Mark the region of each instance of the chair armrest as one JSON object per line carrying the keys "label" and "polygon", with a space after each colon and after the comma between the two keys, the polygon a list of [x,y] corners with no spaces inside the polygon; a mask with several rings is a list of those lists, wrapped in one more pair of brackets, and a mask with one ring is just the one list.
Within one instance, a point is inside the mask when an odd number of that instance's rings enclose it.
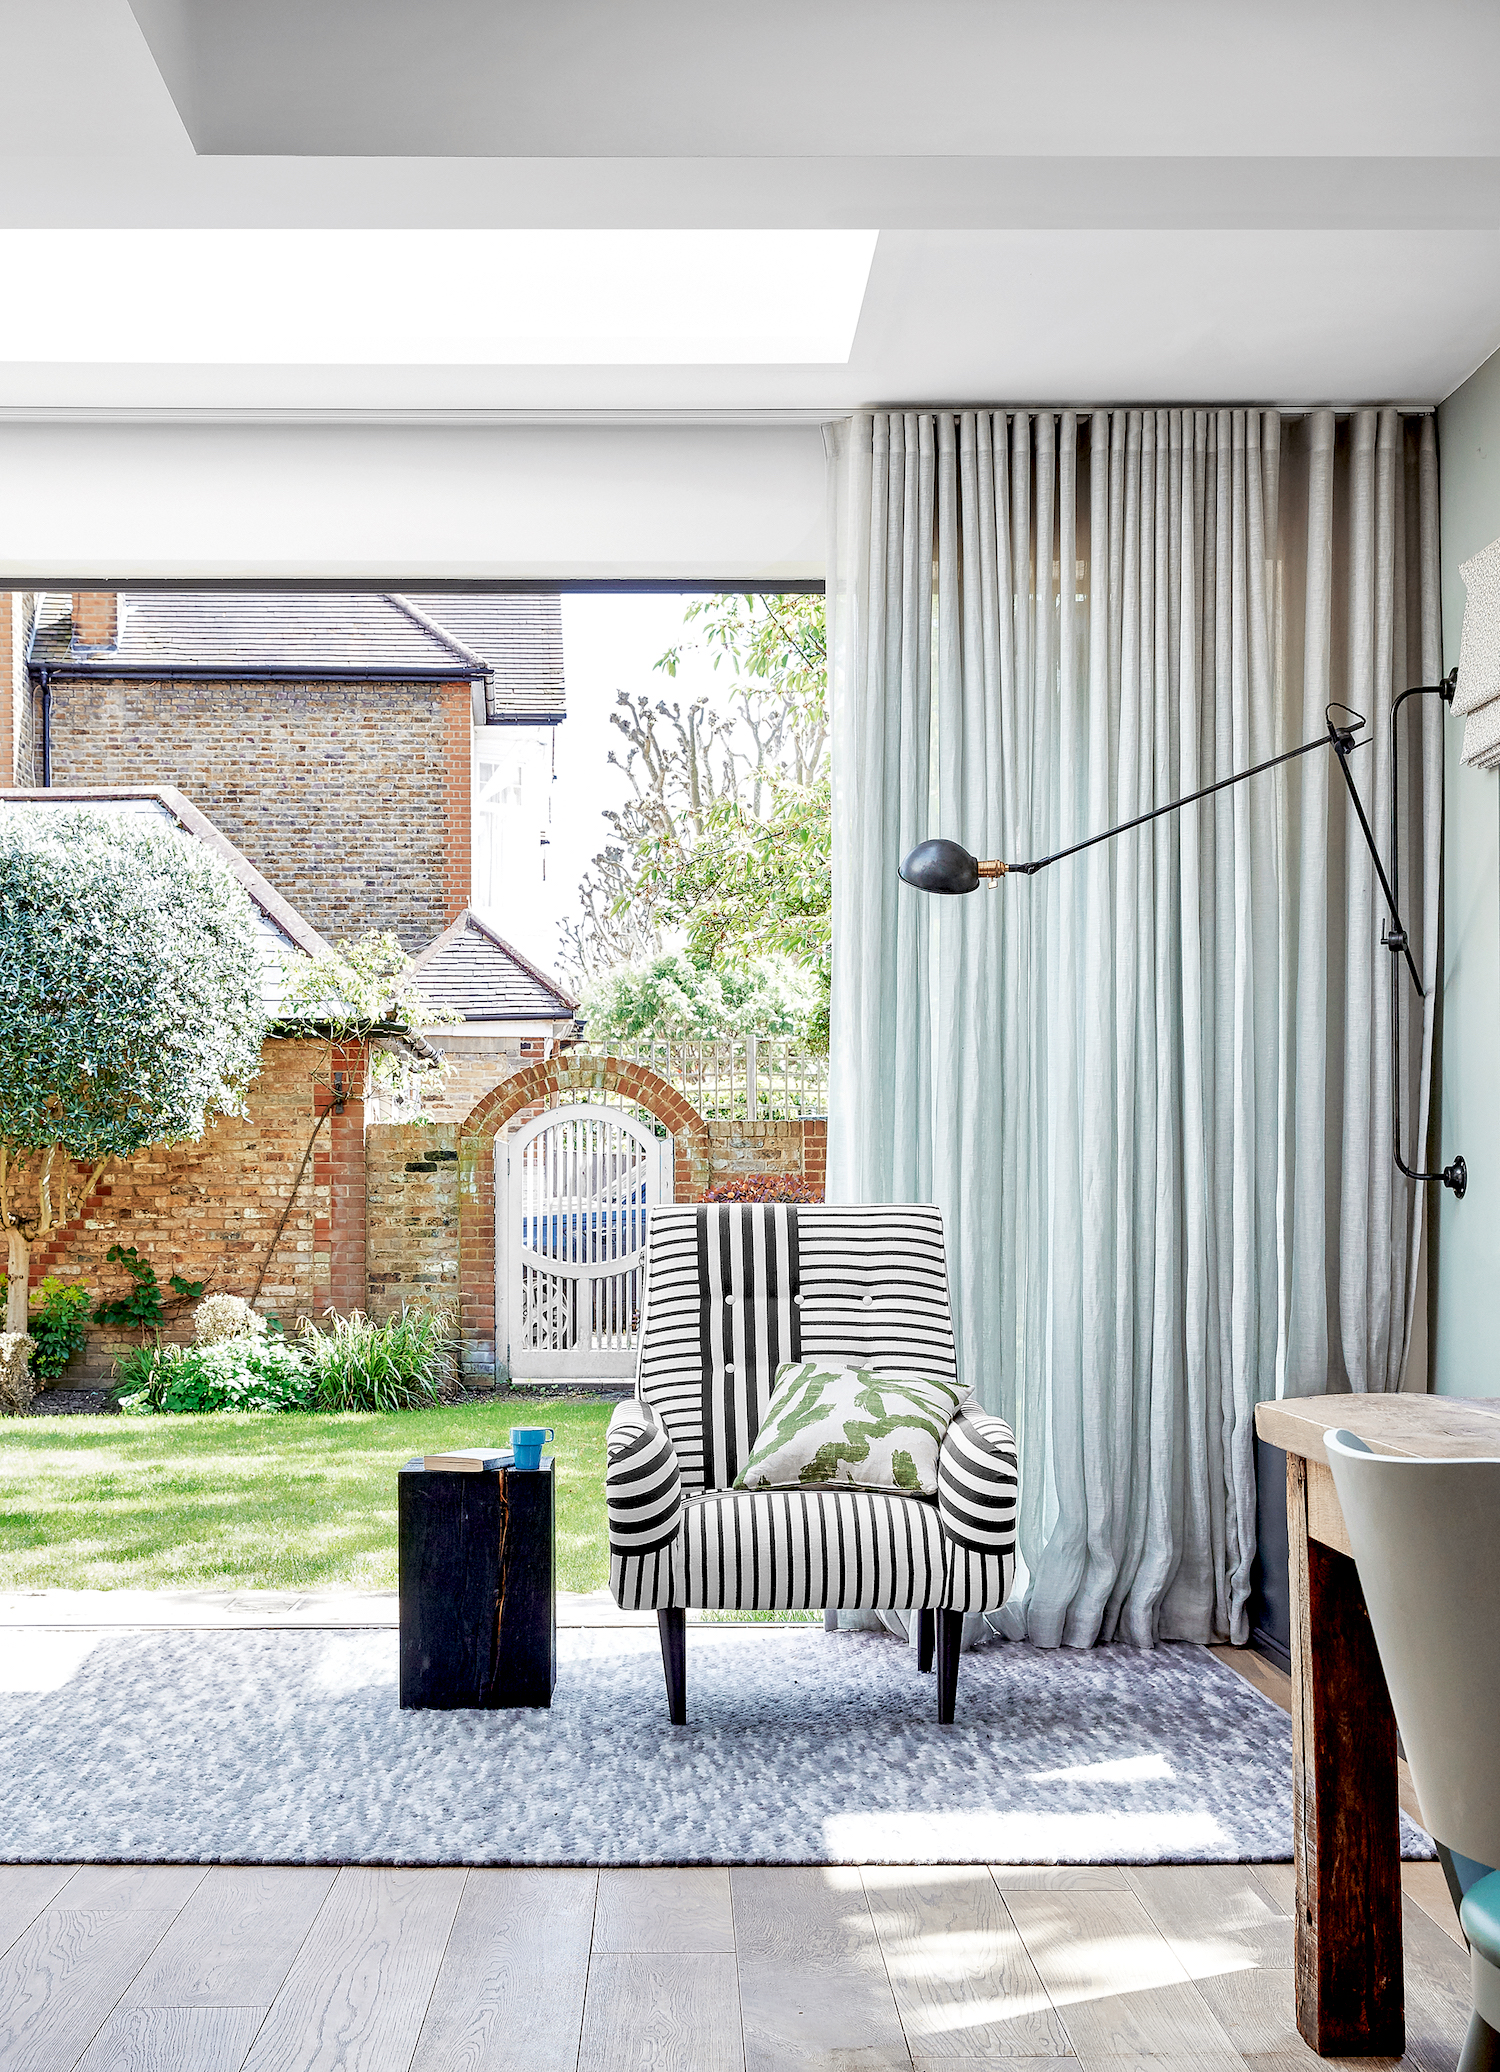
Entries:
{"label": "chair armrest", "polygon": [[670,1436],[653,1408],[639,1398],[620,1403],[611,1417],[606,1440],[605,1496],[610,1549],[613,1555],[644,1555],[671,1544],[680,1530],[683,1508],[682,1485],[676,1453]]}
{"label": "chair armrest", "polygon": [[939,1452],[937,1498],[940,1521],[947,1536],[959,1545],[985,1554],[1009,1554],[1015,1545],[1019,1481],[1016,1443],[1010,1427],[1000,1418],[968,1406],[951,1421]]}

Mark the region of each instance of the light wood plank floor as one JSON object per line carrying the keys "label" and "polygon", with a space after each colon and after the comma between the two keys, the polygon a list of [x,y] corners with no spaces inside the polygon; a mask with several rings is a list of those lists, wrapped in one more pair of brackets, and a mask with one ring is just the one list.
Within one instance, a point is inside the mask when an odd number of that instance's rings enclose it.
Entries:
{"label": "light wood plank floor", "polygon": [[[540,2072],[1066,2072],[1289,2072],[1321,2063],[1299,2041],[1293,2015],[1289,1866],[1037,1870],[965,1866],[863,1869],[517,1870],[0,1868],[0,2067],[9,2072]],[[1406,1920],[1408,2069],[1453,2072],[1467,2019],[1468,1961],[1444,1892],[1413,1865]]]}
{"label": "light wood plank floor", "polygon": [[[0,2072],[794,2072],[1291,2072],[1316,2066],[1390,2068],[1395,2060],[1319,2061],[1299,2040],[1293,2012],[1291,1866],[1046,1869],[997,1866],[634,1870],[277,1869],[232,1867],[0,1867]],[[1438,1866],[1404,1866],[1408,2072],[1453,2072],[1468,2016],[1468,1957]],[[1289,1680],[1242,1650],[1221,1656],[1284,1706]]]}

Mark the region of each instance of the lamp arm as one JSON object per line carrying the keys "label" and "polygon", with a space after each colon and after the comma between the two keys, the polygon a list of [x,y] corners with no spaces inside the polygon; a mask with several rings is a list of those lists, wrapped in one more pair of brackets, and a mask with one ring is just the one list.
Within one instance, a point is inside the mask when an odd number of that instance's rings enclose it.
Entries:
{"label": "lamp arm", "polygon": [[1382,942],[1395,953],[1403,954],[1418,996],[1425,1000],[1426,992],[1411,951],[1408,934],[1400,917],[1395,894],[1387,878],[1368,819],[1348,765],[1348,757],[1354,744],[1341,740],[1330,722],[1330,743],[1337,758],[1391,916],[1391,921],[1382,936]]}
{"label": "lamp arm", "polygon": [[1213,783],[1041,858],[1025,862],[979,867],[981,875],[1033,875],[1050,865],[1189,805],[1261,773],[1331,744],[1333,729],[1330,720],[1330,732]]}
{"label": "lamp arm", "polygon": [[1391,949],[1403,951],[1417,994],[1425,999],[1425,989],[1410,950],[1408,937],[1361,800],[1347,763],[1349,757],[1359,745],[1354,736],[1363,720],[1351,713],[1355,725],[1339,725],[1332,716],[1336,710],[1349,711],[1347,707],[1329,706],[1327,732],[1295,747],[1041,858],[1022,863],[978,864],[979,876],[1032,875],[1053,864],[1323,747],[1331,748],[1336,755],[1393,922],[1383,938]]}
{"label": "lamp arm", "polygon": [[[1456,1199],[1463,1199],[1467,1184],[1467,1162],[1459,1154],[1449,1166],[1431,1173],[1418,1170],[1404,1159],[1402,1141],[1400,1067],[1400,1015],[1398,991],[1393,965],[1391,978],[1390,1021],[1391,1038],[1393,1155],[1398,1169],[1410,1180],[1422,1182],[1439,1180],[1454,1193]],[[1450,706],[1455,695],[1457,668],[1439,685],[1410,687],[1394,699],[1391,716],[1391,836],[1392,878],[1399,889],[1399,742],[1397,722],[1402,704],[1411,696],[1440,695]],[[1399,921],[1383,938],[1392,952],[1405,947],[1404,930],[1399,941],[1395,939]]]}

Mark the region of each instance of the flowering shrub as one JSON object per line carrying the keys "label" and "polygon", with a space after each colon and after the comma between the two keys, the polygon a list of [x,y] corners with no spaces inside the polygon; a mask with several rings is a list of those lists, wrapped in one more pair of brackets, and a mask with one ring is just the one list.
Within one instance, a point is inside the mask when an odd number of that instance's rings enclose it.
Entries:
{"label": "flowering shrub", "polygon": [[[123,1354],[116,1360],[114,1391],[123,1411],[135,1414],[305,1410],[371,1412],[419,1408],[437,1401],[444,1384],[453,1378],[453,1317],[445,1310],[403,1308],[396,1316],[382,1320],[330,1312],[324,1329],[303,1318],[299,1343],[292,1343],[255,1316],[253,1330],[184,1346],[150,1341]],[[228,1323],[249,1307],[234,1297],[218,1297],[200,1306],[199,1317],[215,1303],[235,1305],[218,1313]]]}
{"label": "flowering shrub", "polygon": [[210,1345],[155,1345],[135,1349],[116,1364],[116,1389],[122,1410],[130,1414],[202,1413],[228,1410],[278,1412],[308,1408],[317,1385],[309,1362],[299,1349],[276,1336],[229,1338]]}
{"label": "flowering shrub", "polygon": [[736,1175],[716,1183],[707,1190],[705,1200],[712,1202],[767,1202],[814,1203],[823,1200],[823,1190],[801,1176],[767,1173]]}
{"label": "flowering shrub", "polygon": [[194,1311],[194,1330],[196,1341],[202,1346],[230,1340],[260,1337],[266,1330],[265,1320],[241,1297],[225,1293],[208,1297]]}

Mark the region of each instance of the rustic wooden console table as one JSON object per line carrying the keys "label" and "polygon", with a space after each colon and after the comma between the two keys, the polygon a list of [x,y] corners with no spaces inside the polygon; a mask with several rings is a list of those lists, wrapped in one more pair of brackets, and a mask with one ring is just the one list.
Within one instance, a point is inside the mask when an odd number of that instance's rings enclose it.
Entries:
{"label": "rustic wooden console table", "polygon": [[1255,1415],[1259,1438],[1286,1452],[1293,1694],[1293,1808],[1297,1906],[1295,1970],[1298,2030],[1322,2056],[1401,2055],[1405,2042],[1396,1727],[1322,1437],[1328,1429],[1348,1429],[1377,1451],[1411,1456],[1500,1457],[1500,1401],[1410,1394],[1344,1395],[1262,1402]]}

